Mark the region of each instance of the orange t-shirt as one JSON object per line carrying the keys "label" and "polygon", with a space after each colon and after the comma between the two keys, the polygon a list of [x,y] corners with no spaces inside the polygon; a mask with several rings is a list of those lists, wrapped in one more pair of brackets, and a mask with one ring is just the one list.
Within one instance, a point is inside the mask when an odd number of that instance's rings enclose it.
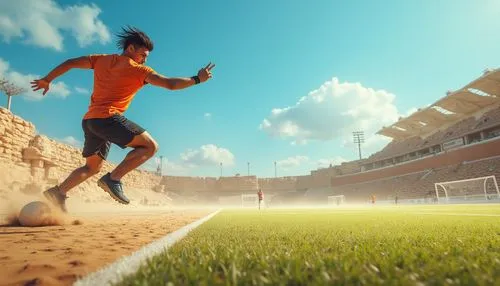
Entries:
{"label": "orange t-shirt", "polygon": [[100,54],[98,55],[89,55],[92,69],[94,69],[94,85],[88,112],[85,114],[84,119],[98,118],[106,118],[118,113],[121,114],[126,111],[137,91],[145,85],[145,80],[149,74],[155,72],[152,68],[137,63],[128,57],[115,54],[110,55]]}

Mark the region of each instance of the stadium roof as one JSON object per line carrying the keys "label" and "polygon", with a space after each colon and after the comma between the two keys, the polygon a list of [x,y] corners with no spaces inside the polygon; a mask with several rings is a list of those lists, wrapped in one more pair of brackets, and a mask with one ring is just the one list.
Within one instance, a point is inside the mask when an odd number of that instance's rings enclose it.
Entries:
{"label": "stadium roof", "polygon": [[480,77],[459,90],[449,93],[427,108],[421,109],[405,118],[401,118],[395,123],[388,127],[383,128],[376,133],[382,135],[399,140],[415,136],[425,136],[433,133],[443,127],[464,119],[480,111],[496,107],[500,102],[500,69],[487,71]]}

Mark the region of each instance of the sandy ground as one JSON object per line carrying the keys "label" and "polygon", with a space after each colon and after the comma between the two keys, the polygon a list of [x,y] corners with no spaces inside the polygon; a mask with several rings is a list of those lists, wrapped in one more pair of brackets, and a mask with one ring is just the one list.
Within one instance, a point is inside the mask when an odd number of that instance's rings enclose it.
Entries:
{"label": "sandy ground", "polygon": [[77,278],[97,270],[123,256],[128,255],[145,245],[164,236],[169,233],[212,212],[214,210],[179,210],[153,208],[129,211],[124,212],[123,208],[117,207],[106,212],[86,211],[82,209],[63,217],[63,224],[58,226],[26,227],[7,225],[6,217],[0,214],[0,219],[4,218],[4,225],[0,227],[0,285],[71,285]]}

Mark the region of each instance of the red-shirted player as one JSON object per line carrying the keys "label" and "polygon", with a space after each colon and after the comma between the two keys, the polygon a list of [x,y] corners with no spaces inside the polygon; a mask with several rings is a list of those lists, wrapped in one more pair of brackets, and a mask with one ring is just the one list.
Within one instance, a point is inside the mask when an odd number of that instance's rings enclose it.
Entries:
{"label": "red-shirted player", "polygon": [[256,194],[258,194],[259,204],[259,211],[261,207],[261,202],[263,201],[264,195],[262,191],[262,189],[259,189],[258,193]]}

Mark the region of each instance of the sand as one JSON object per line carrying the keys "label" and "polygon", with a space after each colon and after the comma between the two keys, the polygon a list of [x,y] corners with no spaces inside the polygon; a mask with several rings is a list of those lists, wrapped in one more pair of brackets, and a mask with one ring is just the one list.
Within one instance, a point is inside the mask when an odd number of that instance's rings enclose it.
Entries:
{"label": "sand", "polygon": [[172,210],[156,208],[128,211],[123,211],[123,208],[117,208],[112,211],[103,212],[87,211],[76,212],[64,217],[64,225],[38,227],[0,226],[0,285],[70,285],[79,278],[97,270],[123,256],[128,255],[145,245],[166,235],[208,214],[214,210]]}

